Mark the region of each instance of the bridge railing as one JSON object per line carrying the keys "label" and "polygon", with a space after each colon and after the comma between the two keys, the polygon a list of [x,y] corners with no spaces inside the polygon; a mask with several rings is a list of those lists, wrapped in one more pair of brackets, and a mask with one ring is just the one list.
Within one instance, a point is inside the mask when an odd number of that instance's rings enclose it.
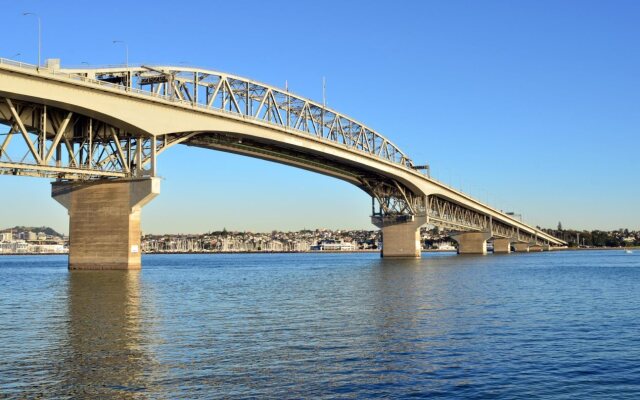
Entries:
{"label": "bridge railing", "polygon": [[2,58],[0,58],[0,65],[2,64],[22,68],[34,70],[38,70],[38,66],[37,66],[33,64],[25,63],[18,61]]}

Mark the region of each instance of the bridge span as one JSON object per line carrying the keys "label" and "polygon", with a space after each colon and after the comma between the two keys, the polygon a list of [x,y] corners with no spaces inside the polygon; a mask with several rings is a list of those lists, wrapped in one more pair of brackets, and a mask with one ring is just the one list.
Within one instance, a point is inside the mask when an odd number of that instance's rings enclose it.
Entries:
{"label": "bridge span", "polygon": [[495,209],[422,173],[409,157],[386,137],[346,115],[288,91],[244,78],[214,71],[172,66],[150,66],[70,69],[60,67],[59,60],[48,60],[46,67],[38,67],[0,58],[0,121],[9,130],[0,137],[0,174],[22,175],[54,178],[51,195],[68,209],[70,217],[70,244],[69,267],[81,269],[123,269],[140,268],[140,209],[160,193],[159,181],[156,176],[157,156],[175,145],[195,146],[269,160],[338,178],[359,187],[372,197],[372,222],[383,231],[383,257],[420,257],[420,225],[429,224],[454,230],[460,253],[485,254],[487,240],[494,238],[494,252],[509,252],[512,245],[519,251],[546,249],[566,243]]}

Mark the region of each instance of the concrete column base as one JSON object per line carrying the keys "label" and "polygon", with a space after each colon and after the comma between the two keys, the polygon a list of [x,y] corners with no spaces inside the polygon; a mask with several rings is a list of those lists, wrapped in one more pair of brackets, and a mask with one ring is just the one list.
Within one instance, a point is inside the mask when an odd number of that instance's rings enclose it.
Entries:
{"label": "concrete column base", "polygon": [[533,245],[529,247],[529,252],[541,252],[545,250],[544,246],[537,245]]}
{"label": "concrete column base", "polygon": [[100,270],[116,270],[141,269],[141,237],[140,222],[141,208],[159,194],[160,182],[158,178],[145,178],[128,180],[107,180],[87,182],[53,182],[52,187],[52,197],[68,210],[70,219],[69,240],[69,269]]}
{"label": "concrete column base", "polygon": [[497,254],[506,254],[511,253],[511,243],[514,241],[511,239],[502,238],[498,239],[494,239],[493,244],[493,252]]}
{"label": "concrete column base", "polygon": [[451,235],[451,238],[458,243],[458,254],[487,254],[487,240],[491,238],[491,234],[487,232],[467,232]]}
{"label": "concrete column base", "polygon": [[515,243],[514,246],[515,251],[518,252],[529,252],[530,246],[530,244],[528,243]]}
{"label": "concrete column base", "polygon": [[377,218],[372,218],[372,223],[382,230],[383,243],[383,247],[381,251],[381,257],[387,258],[391,257],[402,258],[420,258],[422,249],[420,238],[420,227],[426,223],[426,216],[413,216],[411,220],[403,221],[397,221],[381,220]]}

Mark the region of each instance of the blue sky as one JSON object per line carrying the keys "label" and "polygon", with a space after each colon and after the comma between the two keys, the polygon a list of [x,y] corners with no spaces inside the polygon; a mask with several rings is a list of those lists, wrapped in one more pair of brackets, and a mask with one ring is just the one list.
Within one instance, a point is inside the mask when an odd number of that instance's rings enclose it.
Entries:
{"label": "blue sky", "polygon": [[[34,0],[1,1],[4,31],[12,34],[0,43],[0,56],[34,62],[37,57],[36,20],[19,15],[25,10],[40,13],[43,27],[43,57],[61,57],[63,65],[124,63],[124,48],[111,42],[116,39],[128,41],[130,63],[184,63],[237,74],[282,87],[287,80],[291,91],[321,101],[323,75],[327,80],[327,104],[363,122],[389,137],[418,163],[429,162],[434,176],[502,210],[520,212],[528,223],[545,227],[563,226],[584,229],[640,228],[640,47],[640,2],[634,1],[340,1],[306,2],[294,1],[196,1],[180,4],[161,1],[112,1],[108,3]],[[310,228],[370,228],[370,197],[344,182],[305,171],[240,156],[178,146],[160,156],[159,172],[164,179],[161,195],[142,210],[144,232],[202,232],[219,229],[262,231]],[[0,227],[22,224],[49,225],[67,233],[67,212],[49,197],[50,185],[46,179],[0,176]]]}

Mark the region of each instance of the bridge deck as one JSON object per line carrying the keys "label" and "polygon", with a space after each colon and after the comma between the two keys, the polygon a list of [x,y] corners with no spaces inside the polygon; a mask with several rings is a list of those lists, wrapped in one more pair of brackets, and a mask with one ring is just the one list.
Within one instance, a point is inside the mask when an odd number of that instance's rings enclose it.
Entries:
{"label": "bridge deck", "polygon": [[[371,194],[380,205],[381,215],[410,214],[427,216],[433,224],[468,231],[492,230],[496,236],[563,245],[563,241],[513,218],[417,171],[412,162],[400,149],[382,135],[358,122],[322,105],[280,89],[242,78],[213,71],[162,66],[81,70],[40,68],[0,59],[0,119],[11,128],[0,150],[0,172],[15,173],[25,170],[59,178],[78,179],[89,176],[155,175],[155,156],[177,143],[239,153],[301,167],[349,181]],[[27,145],[31,159],[5,160],[8,141],[12,136],[22,137]],[[66,150],[66,160],[60,153]]]}

